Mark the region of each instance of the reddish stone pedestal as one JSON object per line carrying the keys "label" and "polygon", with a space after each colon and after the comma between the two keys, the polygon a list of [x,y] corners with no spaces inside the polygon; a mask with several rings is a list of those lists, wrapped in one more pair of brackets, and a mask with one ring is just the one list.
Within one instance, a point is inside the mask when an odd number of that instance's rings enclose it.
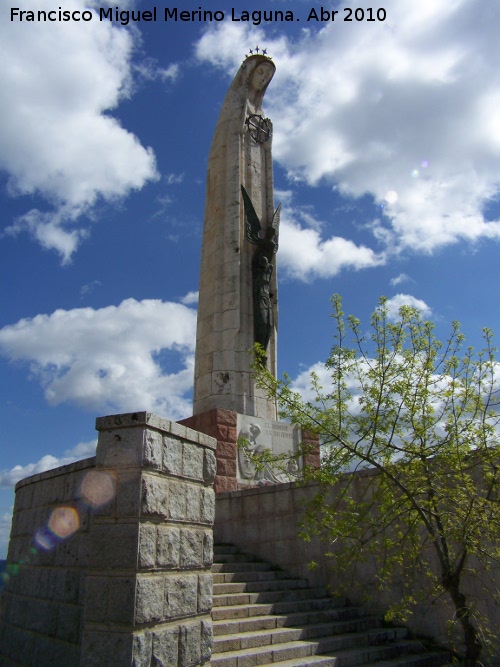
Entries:
{"label": "reddish stone pedestal", "polygon": [[[238,490],[237,471],[237,456],[238,452],[237,437],[237,412],[221,409],[212,409],[180,421],[178,423],[218,439],[217,440],[216,456],[217,460],[217,472],[214,487],[216,493]],[[302,442],[312,448],[304,457],[304,465],[313,468],[319,468],[320,463],[319,444],[319,438],[303,432]]]}
{"label": "reddish stone pedestal", "polygon": [[178,422],[183,425],[211,436],[217,439],[216,457],[217,461],[217,472],[214,487],[216,493],[238,490],[237,475],[237,413],[229,410],[219,409],[213,409],[185,419]]}

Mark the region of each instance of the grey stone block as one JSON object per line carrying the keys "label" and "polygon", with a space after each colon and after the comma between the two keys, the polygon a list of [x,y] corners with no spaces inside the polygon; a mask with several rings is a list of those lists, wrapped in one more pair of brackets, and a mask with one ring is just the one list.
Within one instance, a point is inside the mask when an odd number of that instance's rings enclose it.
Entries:
{"label": "grey stone block", "polygon": [[130,665],[132,661],[132,647],[133,639],[130,634],[120,633],[113,633],[94,631],[86,631],[83,635],[81,658],[80,667],[111,667],[111,665]]}
{"label": "grey stone block", "polygon": [[143,569],[154,568],[156,561],[156,536],[157,530],[156,525],[143,523],[139,525],[139,545],[138,562],[139,568]]}
{"label": "grey stone block", "polygon": [[213,560],[213,542],[214,544],[213,531],[211,530],[205,530],[203,537],[203,558],[202,563],[203,567],[211,567]]}
{"label": "grey stone block", "polygon": [[152,656],[151,667],[178,667],[178,653],[179,631],[179,627],[170,627],[165,629],[154,630],[152,634]]}
{"label": "grey stone block", "polygon": [[179,568],[180,548],[180,529],[178,528],[167,526],[158,526],[157,531],[156,563],[159,567],[172,568]]}
{"label": "grey stone block", "polygon": [[212,653],[213,641],[213,627],[212,620],[213,619],[209,618],[201,621],[201,639],[200,643],[201,649],[201,654],[200,656],[202,664],[206,662],[210,659]]}
{"label": "grey stone block", "polygon": [[180,556],[179,567],[185,569],[192,569],[202,567],[203,553],[203,532],[195,529],[182,528],[180,534]]}
{"label": "grey stone block", "polygon": [[132,667],[150,667],[152,663],[151,659],[152,655],[152,634],[149,632],[142,632],[140,633],[135,633],[133,637],[132,652]]}
{"label": "grey stone block", "polygon": [[200,496],[202,488],[198,485],[190,484],[185,484],[186,500],[186,520],[192,522],[200,523]]}
{"label": "grey stone block", "polygon": [[206,485],[213,485],[215,480],[217,463],[215,453],[208,449],[204,449],[203,475],[203,480]]}
{"label": "grey stone block", "polygon": [[141,482],[142,476],[140,471],[128,472],[121,472],[117,474],[117,493],[114,506],[115,508],[115,516],[120,518],[131,517],[139,517],[141,509]]}
{"label": "grey stone block", "polygon": [[165,518],[169,515],[171,501],[169,504],[169,488],[167,480],[163,478],[144,473],[142,483],[142,497],[141,514],[144,516],[159,516]]}
{"label": "grey stone block", "polygon": [[144,451],[144,464],[150,467],[158,470],[162,468],[163,442],[162,434],[157,431],[150,430],[148,429],[145,434]]}
{"label": "grey stone block", "polygon": [[201,637],[201,624],[198,622],[183,624],[179,626],[179,644],[178,667],[195,667],[201,663],[201,647],[200,643]]}
{"label": "grey stone block", "polygon": [[174,521],[184,521],[186,517],[186,484],[181,481],[171,479],[168,483],[169,491],[168,518]]}
{"label": "grey stone block", "polygon": [[64,601],[69,604],[78,604],[80,593],[80,587],[82,579],[81,572],[73,570],[67,570],[64,575]]}
{"label": "grey stone block", "polygon": [[57,627],[57,637],[63,641],[77,645],[80,643],[80,636],[82,616],[82,611],[81,607],[72,605],[60,605]]}
{"label": "grey stone block", "polygon": [[91,541],[89,566],[93,568],[104,569],[131,569],[137,567],[138,536],[138,526],[136,523],[114,524],[109,524],[94,524],[91,531],[90,536]]}
{"label": "grey stone block", "polygon": [[212,608],[213,584],[213,577],[212,573],[198,574],[198,613],[209,613]]}
{"label": "grey stone block", "polygon": [[201,512],[200,521],[208,524],[213,525],[215,517],[215,494],[213,488],[201,488]]}
{"label": "grey stone block", "polygon": [[173,575],[165,578],[165,616],[171,618],[181,618],[197,614],[197,587],[198,583],[196,575]]}
{"label": "grey stone block", "polygon": [[109,467],[113,468],[128,467],[132,466],[137,467],[142,465],[143,459],[145,429],[141,427],[135,428],[118,428],[100,432],[96,452],[96,463],[97,467]]}
{"label": "grey stone block", "polygon": [[182,443],[177,439],[173,437],[165,435],[163,438],[163,470],[171,475],[180,476],[182,472]]}
{"label": "grey stone block", "polygon": [[183,443],[182,454],[182,474],[184,477],[203,481],[204,453],[202,448],[197,445],[189,443]]}
{"label": "grey stone block", "polygon": [[136,593],[136,605],[135,622],[137,625],[156,622],[164,620],[164,577],[158,576],[146,576],[137,578]]}

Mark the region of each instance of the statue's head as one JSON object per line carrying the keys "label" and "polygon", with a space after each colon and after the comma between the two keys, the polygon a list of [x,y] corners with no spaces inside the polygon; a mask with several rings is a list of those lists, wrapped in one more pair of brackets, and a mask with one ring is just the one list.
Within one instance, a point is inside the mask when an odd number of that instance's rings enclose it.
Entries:
{"label": "statue's head", "polygon": [[238,90],[239,98],[250,98],[256,107],[259,108],[268,85],[274,75],[276,68],[272,60],[267,56],[260,54],[256,54],[246,58],[242,64],[230,88]]}
{"label": "statue's head", "polygon": [[264,61],[257,64],[257,65],[253,70],[249,82],[250,87],[257,91],[261,91],[265,89],[274,75],[275,67],[271,61]]}

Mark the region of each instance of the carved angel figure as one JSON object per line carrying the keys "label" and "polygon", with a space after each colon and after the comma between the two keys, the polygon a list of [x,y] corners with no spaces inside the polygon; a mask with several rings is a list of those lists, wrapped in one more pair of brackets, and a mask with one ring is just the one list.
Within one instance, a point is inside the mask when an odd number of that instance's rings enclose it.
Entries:
{"label": "carved angel figure", "polygon": [[257,246],[252,258],[252,269],[254,320],[254,340],[260,344],[266,351],[274,323],[272,301],[270,291],[271,279],[273,271],[273,257],[278,249],[279,223],[280,219],[281,203],[277,208],[269,225],[264,230],[250,198],[244,186],[240,185],[243,198],[245,213],[245,230],[248,241]]}

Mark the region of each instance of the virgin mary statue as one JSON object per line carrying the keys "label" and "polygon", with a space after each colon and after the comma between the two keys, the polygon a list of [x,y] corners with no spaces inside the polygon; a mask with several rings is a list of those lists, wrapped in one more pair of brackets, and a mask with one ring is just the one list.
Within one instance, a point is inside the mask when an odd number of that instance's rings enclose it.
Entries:
{"label": "virgin mary statue", "polygon": [[[209,154],[201,264],[195,365],[194,414],[214,408],[228,409],[244,414],[276,420],[276,404],[256,387],[252,376],[250,351],[257,340],[265,347],[267,368],[276,375],[277,286],[274,253],[266,250],[265,240],[275,236],[272,228],[274,212],[272,156],[272,124],[265,117],[262,108],[264,94],[275,72],[274,62],[263,54],[250,56],[244,61],[229,88],[222,106]],[[249,234],[249,213],[262,227]],[[259,250],[259,237],[264,243]]]}

